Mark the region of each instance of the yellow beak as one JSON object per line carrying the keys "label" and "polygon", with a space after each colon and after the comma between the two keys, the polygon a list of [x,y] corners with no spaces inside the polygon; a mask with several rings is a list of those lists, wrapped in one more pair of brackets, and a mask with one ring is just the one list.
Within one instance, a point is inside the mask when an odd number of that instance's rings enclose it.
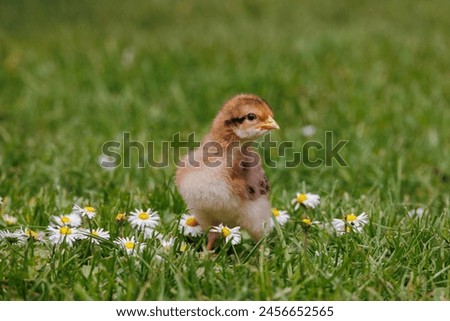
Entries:
{"label": "yellow beak", "polygon": [[273,118],[269,116],[266,122],[262,123],[262,125],[260,127],[261,129],[266,130],[270,130],[277,129],[277,131],[280,127],[279,126]]}

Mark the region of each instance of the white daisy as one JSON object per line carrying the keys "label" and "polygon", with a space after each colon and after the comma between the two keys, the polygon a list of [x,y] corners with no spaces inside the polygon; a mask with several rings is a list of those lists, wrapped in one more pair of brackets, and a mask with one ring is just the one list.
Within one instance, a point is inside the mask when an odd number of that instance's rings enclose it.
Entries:
{"label": "white daisy", "polygon": [[130,213],[130,217],[128,219],[130,222],[132,227],[134,227],[140,230],[147,228],[154,229],[159,222],[160,218],[156,211],[154,213],[150,208],[146,210],[148,211],[144,211],[141,209],[135,209],[135,211]]}
{"label": "white daisy", "polygon": [[212,226],[211,231],[219,233],[224,237],[227,243],[229,242],[233,245],[239,244],[241,241],[241,237],[240,228],[239,226],[232,228],[225,226],[222,223],[218,225],[220,226]]}
{"label": "white daisy", "polygon": [[7,225],[12,225],[16,224],[18,220],[17,217],[6,214],[4,214],[3,217],[3,219]]}
{"label": "white daisy", "polygon": [[172,248],[175,242],[175,239],[172,237],[168,238],[170,239],[166,239],[160,238],[160,242],[163,249],[163,250],[168,251]]}
{"label": "white daisy", "polygon": [[59,244],[66,243],[70,246],[72,246],[74,242],[78,239],[80,235],[78,229],[67,226],[49,226],[48,225],[47,230],[49,233],[49,239],[52,244]]}
{"label": "white daisy", "polygon": [[81,225],[81,218],[78,214],[72,213],[73,214],[68,214],[57,216],[52,216],[53,221],[59,226],[66,226],[77,227]]}
{"label": "white daisy", "polygon": [[408,211],[408,216],[412,218],[417,217],[417,218],[421,218],[425,211],[424,208],[420,207],[419,208],[412,210]]}
{"label": "white daisy", "polygon": [[333,223],[331,222],[326,222],[322,223],[320,227],[326,231],[327,233],[332,234],[336,233],[336,229]]}
{"label": "white daisy", "polygon": [[153,258],[154,258],[155,262],[159,264],[164,261],[164,259],[161,255],[157,254],[155,254]]}
{"label": "white daisy", "polygon": [[24,241],[25,238],[24,237],[19,231],[11,232],[8,230],[0,230],[0,240],[4,240],[9,242],[12,243],[20,242]]}
{"label": "white daisy", "polygon": [[97,159],[99,166],[108,171],[112,171],[116,169],[118,166],[117,162],[116,164],[116,159],[113,157],[102,154]]}
{"label": "white daisy", "polygon": [[141,244],[135,241],[135,239],[133,235],[132,237],[118,238],[114,241],[121,249],[125,250],[128,255],[132,255],[136,254],[140,252],[145,248],[145,244]]}
{"label": "white daisy", "polygon": [[279,210],[275,208],[273,208],[272,211],[272,213],[274,217],[278,222],[281,226],[282,225],[286,224],[290,217],[287,212],[288,211],[283,210]]}
{"label": "white daisy", "polygon": [[109,239],[110,235],[108,231],[103,230],[103,228],[98,228],[90,230],[86,229],[81,229],[79,230],[80,234],[79,239],[85,239],[90,238],[92,243],[99,245],[101,243],[98,241],[103,241]]}
{"label": "white daisy", "polygon": [[93,207],[89,206],[83,207],[83,208],[76,204],[75,203],[72,209],[72,213],[74,213],[82,216],[86,216],[90,219],[94,218],[96,215],[96,209]]}
{"label": "white daisy", "polygon": [[339,234],[343,234],[350,231],[354,230],[358,232],[362,232],[364,225],[365,225],[369,222],[368,215],[364,212],[357,216],[352,213],[350,214],[345,215],[344,219],[334,219],[332,220],[332,224],[334,228],[338,233]]}
{"label": "white daisy", "polygon": [[195,237],[199,236],[203,234],[203,231],[197,220],[194,215],[187,214],[183,214],[181,217],[179,224],[179,231],[183,233],[186,236],[190,236]]}
{"label": "white daisy", "polygon": [[314,208],[318,205],[320,204],[320,196],[316,194],[306,193],[296,193],[296,198],[292,199],[291,204],[295,204],[294,210],[298,210],[301,204],[307,208]]}
{"label": "white daisy", "polygon": [[302,132],[303,136],[307,137],[311,137],[312,136],[316,133],[316,129],[315,126],[311,125],[307,125],[303,127],[302,128]]}
{"label": "white daisy", "polygon": [[35,231],[28,228],[25,229],[25,230],[22,228],[17,232],[21,234],[24,239],[32,240],[42,242],[44,242],[45,234],[44,232],[40,231]]}

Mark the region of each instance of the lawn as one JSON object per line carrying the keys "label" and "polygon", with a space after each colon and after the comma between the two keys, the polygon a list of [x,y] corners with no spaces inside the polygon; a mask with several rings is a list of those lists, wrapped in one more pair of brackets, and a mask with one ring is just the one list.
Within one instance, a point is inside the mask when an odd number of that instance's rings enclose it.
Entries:
{"label": "lawn", "polygon": [[[71,213],[74,204],[95,207],[97,215],[91,220],[83,216],[83,226],[108,230],[111,238],[92,245],[89,239],[54,246],[46,234],[44,242],[0,237],[0,300],[450,300],[450,56],[450,1],[367,1],[207,1],[49,1],[3,0],[0,4],[0,196],[4,199],[0,209],[0,230],[16,231],[20,228],[46,232],[53,216]],[[205,133],[223,101],[240,92],[256,93],[270,103],[281,129],[270,136],[274,142],[292,141],[295,146],[284,155],[274,151],[269,155],[276,165],[264,167],[272,186],[271,199],[274,207],[288,211],[291,219],[257,244],[244,233],[242,243],[233,246],[223,241],[213,254],[204,252],[205,237],[186,237],[178,229],[179,219],[187,209],[174,184],[175,163],[172,150],[168,167],[154,168],[144,161],[163,157],[162,142],[170,142],[178,132],[184,140],[194,131],[198,140]],[[286,162],[310,140],[325,144],[326,132],[333,132],[334,142],[349,140],[339,152],[347,166],[334,161],[326,166],[286,166]],[[98,166],[103,144],[109,141],[123,142],[124,132],[134,141],[155,143],[154,155],[138,155],[137,148],[122,153],[120,157],[130,159],[130,165],[109,170]],[[161,220],[156,229],[166,240],[172,236],[175,244],[163,246],[156,236],[146,240],[126,221],[118,223],[115,215],[150,208],[158,212]],[[325,227],[334,219],[366,212],[370,221],[359,233],[355,231],[339,235]],[[295,208],[291,203],[297,192],[320,194],[321,202],[315,209]],[[142,251],[129,256],[114,242],[119,237],[133,237],[146,245]],[[306,216],[324,223],[310,228],[305,235],[301,221]],[[306,136],[302,128],[312,124],[316,132]],[[314,152],[309,156],[326,159],[324,150]],[[423,215],[407,214],[421,207]]]}

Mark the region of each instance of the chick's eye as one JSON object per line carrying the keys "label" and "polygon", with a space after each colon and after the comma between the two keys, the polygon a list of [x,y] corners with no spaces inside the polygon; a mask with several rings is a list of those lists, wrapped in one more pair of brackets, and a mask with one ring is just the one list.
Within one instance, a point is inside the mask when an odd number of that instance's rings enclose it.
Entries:
{"label": "chick's eye", "polygon": [[247,116],[247,119],[251,121],[256,119],[257,117],[255,114],[251,113],[250,112]]}

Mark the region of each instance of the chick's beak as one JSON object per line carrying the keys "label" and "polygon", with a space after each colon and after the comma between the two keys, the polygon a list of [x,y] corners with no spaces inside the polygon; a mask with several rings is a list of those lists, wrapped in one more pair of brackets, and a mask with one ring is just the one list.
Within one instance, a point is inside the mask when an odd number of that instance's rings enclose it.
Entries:
{"label": "chick's beak", "polygon": [[267,120],[261,124],[260,128],[264,130],[269,130],[276,129],[278,130],[280,128],[276,121],[270,116],[269,116]]}

